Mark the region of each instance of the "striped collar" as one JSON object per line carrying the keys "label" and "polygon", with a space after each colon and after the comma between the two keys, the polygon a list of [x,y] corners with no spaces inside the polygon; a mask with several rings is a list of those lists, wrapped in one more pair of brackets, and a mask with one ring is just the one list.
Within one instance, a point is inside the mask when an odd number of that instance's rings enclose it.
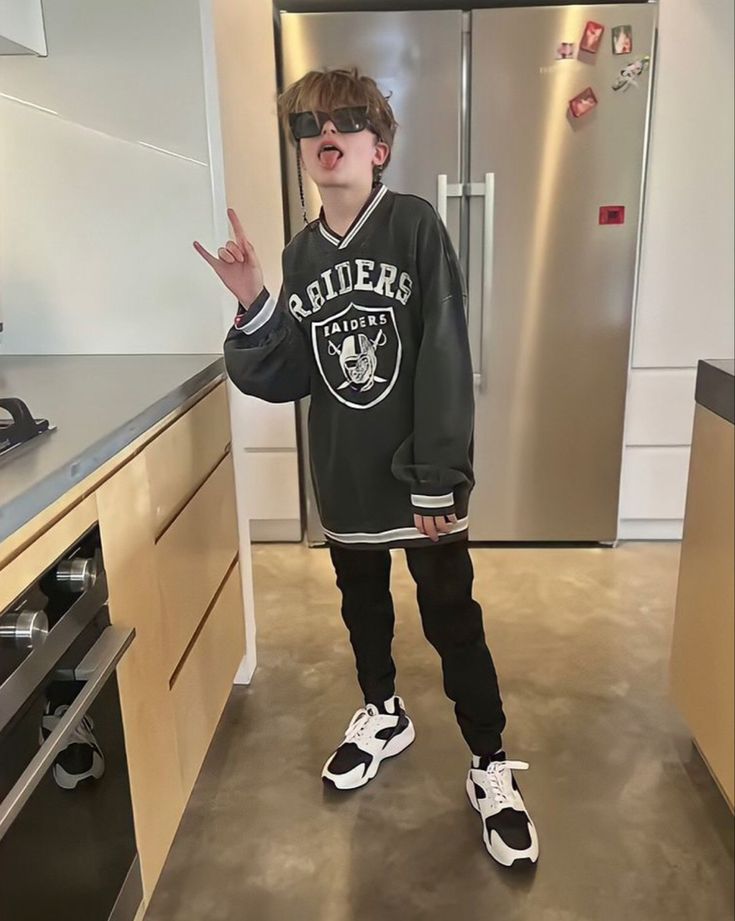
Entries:
{"label": "striped collar", "polygon": [[378,183],[375,187],[343,237],[341,237],[330,228],[326,221],[323,207],[320,211],[319,218],[319,229],[323,237],[339,249],[345,249],[368,222],[388,190],[384,183]]}

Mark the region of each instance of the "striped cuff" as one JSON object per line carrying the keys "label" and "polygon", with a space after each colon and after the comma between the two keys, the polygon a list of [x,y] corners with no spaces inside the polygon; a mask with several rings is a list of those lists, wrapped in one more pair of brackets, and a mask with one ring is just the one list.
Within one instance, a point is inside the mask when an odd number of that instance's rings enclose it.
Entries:
{"label": "striped cuff", "polygon": [[439,495],[416,494],[412,493],[411,498],[412,509],[414,513],[424,516],[447,516],[455,513],[455,506],[453,492]]}
{"label": "striped cuff", "polygon": [[236,329],[245,334],[251,335],[261,328],[270,319],[274,312],[277,304],[276,298],[270,295],[267,289],[263,289],[251,306],[247,308],[240,304],[233,324]]}

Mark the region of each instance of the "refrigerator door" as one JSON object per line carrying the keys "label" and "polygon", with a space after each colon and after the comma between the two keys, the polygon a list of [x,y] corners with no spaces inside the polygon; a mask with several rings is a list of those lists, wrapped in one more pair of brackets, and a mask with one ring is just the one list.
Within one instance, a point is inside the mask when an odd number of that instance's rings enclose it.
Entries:
{"label": "refrigerator door", "polygon": [[[416,194],[437,205],[438,176],[445,175],[450,186],[459,182],[460,150],[462,15],[459,11],[416,11],[408,13],[388,12],[282,13],[280,19],[283,87],[287,86],[311,69],[357,66],[361,72],[374,78],[382,92],[389,96],[399,126],[390,164],[384,176],[387,186],[395,191]],[[325,539],[317,515],[309,470],[307,422],[308,398],[300,403],[301,457],[307,520],[307,540],[313,544]],[[289,141],[287,155],[288,210],[292,235],[304,227],[298,190],[295,149]],[[447,205],[447,224],[456,247],[459,242],[459,199],[449,197]],[[317,188],[304,173],[307,214],[311,220],[318,214],[320,203]]]}
{"label": "refrigerator door", "polygon": [[[604,6],[478,10],[472,13],[470,270],[469,275],[469,322],[476,376],[475,488],[471,505],[472,540],[513,541],[612,541],[616,540],[625,399],[649,103],[650,68],[625,89],[613,89],[623,67],[653,53],[655,6],[627,4]],[[589,20],[605,26],[598,53],[581,52],[572,60],[555,60],[561,42],[579,43]],[[613,26],[632,26],[633,53],[613,55]],[[591,86],[599,105],[574,118],[568,102]]]}

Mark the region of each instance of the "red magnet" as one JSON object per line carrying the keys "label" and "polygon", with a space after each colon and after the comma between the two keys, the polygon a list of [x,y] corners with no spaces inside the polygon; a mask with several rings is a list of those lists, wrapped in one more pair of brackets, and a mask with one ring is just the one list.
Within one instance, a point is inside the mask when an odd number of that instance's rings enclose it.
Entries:
{"label": "red magnet", "polygon": [[599,50],[605,28],[605,26],[595,21],[587,21],[585,28],[580,44],[580,50],[586,52],[594,54]]}
{"label": "red magnet", "polygon": [[588,87],[575,97],[569,101],[569,107],[574,118],[578,118],[586,114],[598,105],[598,101],[591,87]]}
{"label": "red magnet", "polygon": [[625,206],[601,206],[599,213],[599,225],[620,225],[625,223]]}

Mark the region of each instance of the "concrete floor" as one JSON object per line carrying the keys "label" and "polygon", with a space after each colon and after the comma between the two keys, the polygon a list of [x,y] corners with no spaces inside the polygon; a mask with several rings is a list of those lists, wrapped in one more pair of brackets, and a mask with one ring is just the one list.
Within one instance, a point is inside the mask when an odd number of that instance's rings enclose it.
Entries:
{"label": "concrete floor", "polygon": [[478,599],[483,603],[487,634],[499,674],[508,721],[504,742],[509,757],[531,763],[518,777],[540,835],[540,860],[531,873],[510,873],[492,862],[482,846],[480,821],[467,802],[464,787],[468,756],[442,688],[439,661],[421,634],[413,587],[402,551],[394,554],[393,583],[398,624],[395,645],[399,689],[418,730],[416,744],[385,766],[370,786],[349,795],[323,790],[319,770],[361,702],[327,551],[283,544],[254,547],[259,665],[252,686],[234,690],[145,921],[468,921],[726,921],[733,917],[733,823],[729,812],[667,697],[667,672],[679,550],[677,544],[628,544],[615,549],[472,549]]}

